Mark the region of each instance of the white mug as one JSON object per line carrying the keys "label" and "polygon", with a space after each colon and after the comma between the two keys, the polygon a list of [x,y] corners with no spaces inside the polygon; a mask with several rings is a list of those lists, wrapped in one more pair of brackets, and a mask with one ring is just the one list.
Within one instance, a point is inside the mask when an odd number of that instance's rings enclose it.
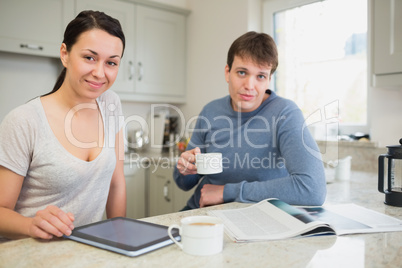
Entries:
{"label": "white mug", "polygon": [[352,157],[350,156],[345,157],[345,158],[334,161],[330,161],[328,162],[328,166],[335,169],[335,174],[334,176],[335,180],[343,181],[347,181],[350,180],[351,166],[351,161]]}
{"label": "white mug", "polygon": [[[185,253],[200,256],[204,256],[216,254],[221,252],[223,247],[223,240],[224,226],[222,220],[216,217],[206,216],[192,216],[181,219],[181,226],[174,224],[168,227],[168,235]],[[181,237],[181,242],[177,241],[172,235],[172,228],[177,228]]]}
{"label": "white mug", "polygon": [[205,153],[201,154],[197,154],[195,155],[196,159],[197,173],[200,174],[206,175],[207,174],[214,174],[221,173],[223,169],[222,166],[222,154],[220,153]]}

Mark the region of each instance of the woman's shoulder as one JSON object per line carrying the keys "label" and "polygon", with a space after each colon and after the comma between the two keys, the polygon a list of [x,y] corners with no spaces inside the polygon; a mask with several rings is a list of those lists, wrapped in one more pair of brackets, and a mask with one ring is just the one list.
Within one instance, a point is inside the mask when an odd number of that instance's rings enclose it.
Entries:
{"label": "woman's shoulder", "polygon": [[107,91],[97,98],[97,101],[100,109],[105,117],[111,116],[115,117],[119,117],[119,130],[122,123],[124,123],[122,107],[121,102],[119,96],[115,92],[111,90],[107,90]]}
{"label": "woman's shoulder", "polygon": [[24,120],[28,121],[32,120],[32,117],[36,117],[40,116],[40,98],[38,97],[31,100],[26,103],[19,106],[15,108],[8,113],[4,119],[4,120],[9,119],[7,120],[18,121]]}
{"label": "woman's shoulder", "polygon": [[44,118],[42,116],[43,112],[41,112],[40,101],[39,97],[38,97],[26,103],[15,108],[8,113],[4,118],[0,125],[0,129],[7,131],[15,131],[19,133],[22,132],[29,131],[29,132],[33,131],[39,127],[40,122],[44,121]]}
{"label": "woman's shoulder", "polygon": [[120,103],[120,99],[117,93],[112,90],[108,90],[103,93],[103,94],[98,97],[98,100],[102,102],[103,101],[109,103]]}

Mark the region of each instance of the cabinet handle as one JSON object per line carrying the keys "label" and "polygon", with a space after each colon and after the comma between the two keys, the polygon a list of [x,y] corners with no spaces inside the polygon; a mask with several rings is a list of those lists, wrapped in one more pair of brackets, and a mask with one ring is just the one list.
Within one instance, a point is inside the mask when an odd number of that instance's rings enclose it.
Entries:
{"label": "cabinet handle", "polygon": [[132,80],[134,75],[135,70],[134,72],[134,66],[132,61],[127,62],[129,63],[129,78],[127,79]]}
{"label": "cabinet handle", "polygon": [[138,62],[139,72],[138,82],[139,81],[141,81],[143,77],[144,73],[143,67],[141,62]]}
{"label": "cabinet handle", "polygon": [[169,179],[164,185],[163,191],[164,197],[164,199],[168,202],[172,201],[171,200],[168,196],[169,192],[168,186],[170,183]]}
{"label": "cabinet handle", "polygon": [[22,48],[25,48],[33,50],[43,50],[43,47],[38,45],[30,44],[20,44],[21,49]]}

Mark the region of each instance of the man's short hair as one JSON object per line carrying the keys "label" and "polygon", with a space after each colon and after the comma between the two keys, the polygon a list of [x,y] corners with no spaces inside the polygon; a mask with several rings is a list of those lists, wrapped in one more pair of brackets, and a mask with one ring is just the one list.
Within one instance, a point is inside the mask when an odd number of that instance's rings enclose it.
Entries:
{"label": "man's short hair", "polygon": [[278,65],[278,56],[277,47],[272,37],[267,34],[251,31],[244,34],[235,40],[232,44],[228,52],[227,63],[230,72],[235,56],[245,59],[250,59],[257,64],[261,66],[271,66],[271,75],[274,73]]}

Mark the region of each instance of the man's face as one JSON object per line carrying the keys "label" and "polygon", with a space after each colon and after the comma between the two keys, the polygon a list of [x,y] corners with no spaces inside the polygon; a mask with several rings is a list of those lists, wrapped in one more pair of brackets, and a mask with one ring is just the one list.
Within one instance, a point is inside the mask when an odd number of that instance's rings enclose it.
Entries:
{"label": "man's face", "polygon": [[231,97],[232,105],[234,111],[243,112],[250,112],[256,110],[261,105],[263,101],[269,97],[265,92],[269,87],[271,78],[270,74],[271,70],[271,66],[260,66],[252,61],[251,59],[235,56],[230,72],[227,64],[225,70],[225,77],[229,87],[229,93]]}

